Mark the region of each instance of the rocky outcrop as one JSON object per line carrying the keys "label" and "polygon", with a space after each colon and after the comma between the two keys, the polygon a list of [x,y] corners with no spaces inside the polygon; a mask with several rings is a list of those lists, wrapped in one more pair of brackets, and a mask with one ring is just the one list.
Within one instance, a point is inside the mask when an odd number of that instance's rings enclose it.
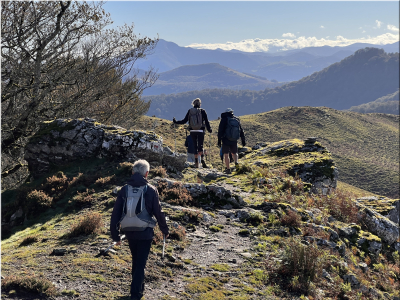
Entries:
{"label": "rocky outcrop", "polygon": [[388,219],[396,224],[400,223],[400,199],[391,199],[384,197],[370,196],[368,197],[364,197],[356,199],[356,202],[372,209],[382,215],[388,218]]}
{"label": "rocky outcrop", "polygon": [[291,140],[286,140],[274,143],[260,143],[255,145],[252,152],[244,151],[244,160],[247,160],[253,164],[269,168],[284,168],[291,176],[299,176],[303,182],[310,183],[312,192],[327,194],[332,189],[336,188],[337,183],[338,173],[330,153],[327,149],[318,142],[316,138],[308,138],[303,141],[297,139]]}
{"label": "rocky outcrop", "polygon": [[51,165],[64,165],[74,161],[96,157],[123,158],[127,160],[145,159],[153,165],[166,165],[179,171],[183,169],[187,156],[183,154],[175,155],[163,150],[163,138],[151,132],[127,130],[118,126],[111,126],[98,123],[95,120],[86,118],[74,120],[66,119],[58,119],[43,123],[39,131],[30,139],[25,151],[25,158],[28,163],[29,170],[33,176],[48,172]]}
{"label": "rocky outcrop", "polygon": [[[241,196],[236,194],[229,190],[224,188],[224,187],[213,184],[206,185],[198,183],[182,183],[183,187],[185,187],[192,197],[199,199],[201,203],[211,205],[209,206],[217,205],[221,206],[227,204],[229,204],[237,208],[241,207],[245,205],[245,203]],[[165,178],[156,178],[150,181],[150,183],[156,186],[160,183],[164,182],[167,183],[167,187],[171,188],[177,181],[170,180]]]}
{"label": "rocky outcrop", "polygon": [[375,234],[385,242],[390,245],[396,242],[399,238],[399,225],[393,222],[386,217],[383,216],[374,210],[359,203],[358,202],[359,210],[358,217],[368,229],[371,233]]}

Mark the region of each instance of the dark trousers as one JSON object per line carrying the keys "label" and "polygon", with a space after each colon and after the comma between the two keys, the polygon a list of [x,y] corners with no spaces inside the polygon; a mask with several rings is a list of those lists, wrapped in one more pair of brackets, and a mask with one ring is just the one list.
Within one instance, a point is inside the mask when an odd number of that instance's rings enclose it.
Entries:
{"label": "dark trousers", "polygon": [[131,299],[135,299],[139,300],[143,297],[144,289],[144,271],[150,250],[152,240],[136,240],[128,239],[129,245],[130,250],[132,255],[132,272],[131,295]]}
{"label": "dark trousers", "polygon": [[190,135],[192,138],[195,150],[195,154],[198,154],[198,152],[202,152],[203,150],[204,136],[204,132],[190,132]]}

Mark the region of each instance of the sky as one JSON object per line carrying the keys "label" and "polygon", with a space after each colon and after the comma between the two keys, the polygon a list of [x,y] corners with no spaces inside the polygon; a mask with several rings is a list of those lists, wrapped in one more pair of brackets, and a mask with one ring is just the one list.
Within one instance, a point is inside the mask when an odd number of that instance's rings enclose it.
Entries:
{"label": "sky", "polygon": [[184,46],[205,49],[241,50],[250,52],[261,51],[287,50],[313,46],[344,46],[359,42],[383,45],[399,41],[399,1],[394,1],[108,1],[103,7],[110,14],[115,26],[135,23],[135,33],[152,38],[160,38]]}

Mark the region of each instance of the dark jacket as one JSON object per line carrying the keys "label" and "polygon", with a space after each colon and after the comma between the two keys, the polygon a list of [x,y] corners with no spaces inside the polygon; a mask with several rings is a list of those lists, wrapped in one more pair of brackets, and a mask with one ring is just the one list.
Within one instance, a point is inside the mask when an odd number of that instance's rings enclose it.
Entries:
{"label": "dark jacket", "polygon": [[[126,184],[136,187],[142,186],[147,184],[148,185],[146,193],[144,194],[145,206],[149,214],[157,219],[158,225],[163,234],[167,235],[169,233],[164,214],[161,210],[161,206],[159,200],[158,192],[156,188],[148,183],[148,182],[143,176],[138,173],[134,173]],[[127,191],[127,185],[125,185],[118,194],[114,207],[111,218],[110,230],[113,241],[120,241],[119,232],[119,223],[121,219]],[[143,231],[130,231],[124,233],[127,239],[146,240],[152,239],[154,234],[153,228],[148,227]],[[136,214],[140,208],[140,201],[137,207]]]}
{"label": "dark jacket", "polygon": [[[204,130],[206,126],[207,130],[207,131],[211,133],[212,131],[211,126],[210,128],[210,123],[209,123],[206,111],[204,109],[200,108],[200,109],[202,116],[203,124],[201,128],[201,130],[205,131]],[[189,115],[190,109],[189,109],[184,119],[180,121],[175,121],[176,124],[186,124],[189,120]],[[187,129],[192,130],[190,127]]]}
{"label": "dark jacket", "polygon": [[185,142],[185,147],[187,148],[187,152],[193,154],[197,154],[197,151],[196,153],[192,137],[189,135],[188,135]]}
{"label": "dark jacket", "polygon": [[[222,141],[223,144],[228,145],[233,145],[237,143],[237,141],[231,141],[226,138],[225,137],[225,133],[227,126],[227,122],[228,118],[230,118],[234,117],[233,113],[234,112],[225,112],[221,114],[221,118],[218,131],[218,144]],[[241,126],[240,121],[237,117],[235,117],[239,120],[240,134],[241,142],[242,140],[242,145],[245,144],[245,137],[244,132]]]}

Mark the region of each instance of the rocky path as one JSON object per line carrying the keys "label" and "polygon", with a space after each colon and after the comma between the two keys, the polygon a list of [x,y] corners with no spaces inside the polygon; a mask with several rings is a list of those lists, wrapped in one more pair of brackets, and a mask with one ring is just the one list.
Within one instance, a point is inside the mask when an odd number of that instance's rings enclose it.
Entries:
{"label": "rocky path", "polygon": [[[243,228],[236,226],[232,226],[235,220],[230,220],[223,215],[218,213],[210,224],[198,226],[196,232],[186,234],[189,244],[184,250],[177,254],[177,260],[185,262],[184,267],[175,277],[169,280],[159,281],[152,282],[146,285],[145,300],[153,300],[160,299],[166,295],[179,299],[183,299],[181,293],[185,291],[185,287],[187,284],[187,278],[196,277],[212,276],[216,271],[210,267],[219,264],[226,264],[233,269],[251,257],[250,253],[245,251],[250,248],[252,243],[249,237],[240,236],[239,231]],[[223,225],[224,227],[218,232],[214,232],[208,228],[213,225]],[[235,275],[231,272],[226,272],[225,275]]]}

